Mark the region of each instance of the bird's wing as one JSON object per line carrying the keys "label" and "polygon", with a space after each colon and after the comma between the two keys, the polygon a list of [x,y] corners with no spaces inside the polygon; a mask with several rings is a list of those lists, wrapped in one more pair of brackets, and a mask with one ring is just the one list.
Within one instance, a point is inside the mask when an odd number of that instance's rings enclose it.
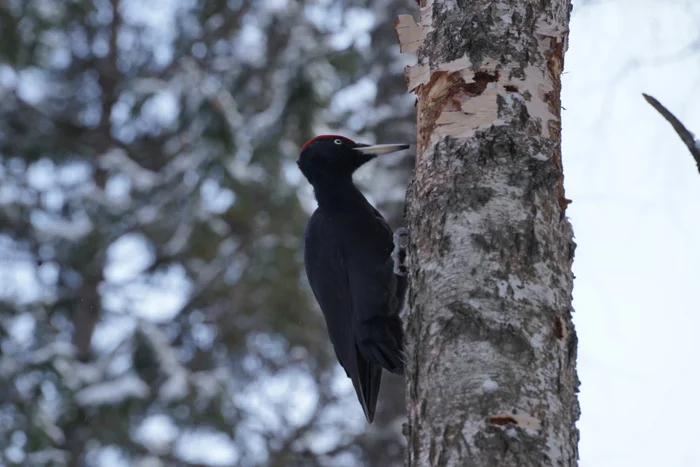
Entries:
{"label": "bird's wing", "polygon": [[393,245],[393,235],[386,221],[373,207],[375,220],[364,222],[355,229],[342,232],[344,257],[343,258],[352,299],[352,308],[353,324],[357,346],[366,358],[393,373],[403,374],[403,328],[399,314],[401,305],[400,296],[405,290],[398,292],[399,278],[393,273],[394,267],[392,255]]}
{"label": "bird's wing", "polygon": [[373,364],[358,350],[355,337],[352,301],[341,237],[318,209],[310,218],[305,235],[305,265],[307,276],[313,292],[325,318],[329,335],[337,357],[346,374],[352,381],[360,403],[369,422],[373,421],[381,380],[381,367]]}

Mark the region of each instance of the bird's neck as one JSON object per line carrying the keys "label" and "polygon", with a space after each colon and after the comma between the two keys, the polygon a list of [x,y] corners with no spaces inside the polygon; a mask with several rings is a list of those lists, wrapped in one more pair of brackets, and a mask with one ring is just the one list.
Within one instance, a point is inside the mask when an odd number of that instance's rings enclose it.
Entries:
{"label": "bird's neck", "polygon": [[319,207],[339,212],[350,210],[356,207],[365,205],[367,200],[350,178],[341,180],[325,181],[314,184],[314,191]]}

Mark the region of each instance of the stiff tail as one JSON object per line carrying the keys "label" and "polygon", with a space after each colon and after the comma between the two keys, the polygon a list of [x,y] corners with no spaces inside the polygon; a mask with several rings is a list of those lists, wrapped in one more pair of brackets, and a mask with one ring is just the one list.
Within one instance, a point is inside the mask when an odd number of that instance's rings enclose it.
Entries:
{"label": "stiff tail", "polygon": [[395,374],[403,375],[404,371],[403,350],[403,329],[401,320],[398,315],[379,317],[368,320],[359,325],[356,330],[357,344],[361,354],[369,361]]}
{"label": "stiff tail", "polygon": [[362,407],[368,423],[372,423],[374,419],[376,409],[382,374],[382,368],[373,364],[365,359],[361,353],[357,351],[357,373],[352,375],[351,378],[359,401]]}

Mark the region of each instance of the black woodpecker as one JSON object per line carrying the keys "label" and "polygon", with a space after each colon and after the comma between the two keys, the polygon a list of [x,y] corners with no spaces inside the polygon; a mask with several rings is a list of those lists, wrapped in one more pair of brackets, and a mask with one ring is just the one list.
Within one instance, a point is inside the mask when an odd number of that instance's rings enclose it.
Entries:
{"label": "black woodpecker", "polygon": [[318,206],[306,226],[304,259],[307,277],[325,318],[329,335],[339,362],[352,382],[368,422],[372,422],[374,418],[383,368],[395,374],[403,374],[403,330],[399,313],[403,305],[407,287],[407,280],[404,264],[407,230],[401,227],[394,235],[385,219],[367,200],[353,182],[352,177],[356,169],[379,155],[407,149],[410,145],[398,144],[373,145],[359,144],[345,137],[336,135],[322,135],[311,139],[302,146],[297,165],[313,187]]}

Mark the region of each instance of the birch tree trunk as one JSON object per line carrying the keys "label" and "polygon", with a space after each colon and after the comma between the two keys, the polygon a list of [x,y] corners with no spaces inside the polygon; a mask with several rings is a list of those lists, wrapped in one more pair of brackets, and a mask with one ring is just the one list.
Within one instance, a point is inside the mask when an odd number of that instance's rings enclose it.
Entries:
{"label": "birch tree trunk", "polygon": [[404,14],[395,25],[403,53],[418,51],[418,64],[405,70],[409,89],[417,95],[418,143],[414,180],[407,195],[407,216],[411,237],[409,256],[411,286],[407,316],[407,465],[412,466],[572,466],[577,464],[578,380],[575,367],[577,340],[571,317],[573,243],[571,226],[566,218],[561,159],[560,86],[571,6],[569,0],[420,0],[420,24]]}

